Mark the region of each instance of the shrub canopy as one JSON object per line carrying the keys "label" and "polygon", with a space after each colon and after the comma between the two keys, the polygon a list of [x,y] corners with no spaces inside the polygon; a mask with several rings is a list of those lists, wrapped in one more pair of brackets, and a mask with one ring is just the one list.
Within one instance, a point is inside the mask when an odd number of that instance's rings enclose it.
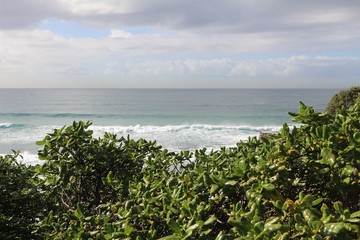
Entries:
{"label": "shrub canopy", "polygon": [[[93,138],[90,123],[78,122],[70,126],[55,130],[38,143],[42,148],[39,152],[39,157],[44,160],[44,165],[36,167],[36,173],[32,179],[25,176],[23,180],[32,192],[35,186],[42,201],[49,203],[43,206],[30,225],[32,232],[28,233],[27,238],[58,239],[272,239],[359,239],[360,232],[360,105],[356,104],[348,109],[340,110],[335,117],[327,113],[320,113],[301,103],[298,113],[289,113],[300,126],[291,128],[286,123],[279,133],[259,139],[253,138],[238,143],[237,147],[215,150],[199,149],[195,151],[171,152],[150,141],[129,139],[106,133],[102,138]],[[19,222],[8,218],[9,222],[15,225]],[[19,190],[4,187],[15,192]]]}
{"label": "shrub canopy", "polygon": [[348,109],[348,108],[356,103],[360,103],[360,87],[353,87],[347,90],[343,90],[333,96],[327,106],[326,111],[331,114],[334,115],[338,112],[343,109]]}

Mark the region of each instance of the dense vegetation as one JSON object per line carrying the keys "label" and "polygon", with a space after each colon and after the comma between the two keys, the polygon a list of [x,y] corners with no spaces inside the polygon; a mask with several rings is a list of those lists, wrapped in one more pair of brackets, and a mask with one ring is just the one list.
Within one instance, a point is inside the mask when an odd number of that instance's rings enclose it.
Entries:
{"label": "dense vegetation", "polygon": [[250,137],[247,142],[239,142],[236,147],[209,151],[202,149],[177,153],[167,151],[153,142],[141,139],[137,141],[107,133],[101,138],[94,138],[89,127],[92,123],[76,122],[72,125],[55,130],[38,143],[42,148],[39,152],[39,158],[45,162],[40,166],[26,166],[16,162],[17,154],[1,157],[0,187],[2,194],[0,205],[0,239],[160,239],[164,240],[189,239],[360,239],[360,105],[356,104],[348,109],[339,110],[336,116],[326,113],[320,113],[301,103],[298,113],[291,113],[295,122],[301,123],[300,127],[290,128],[285,124],[279,133],[259,139]]}
{"label": "dense vegetation", "polygon": [[352,87],[352,88],[345,90],[343,90],[338,93],[334,95],[328,104],[326,110],[329,113],[334,115],[338,112],[343,109],[348,109],[348,108],[356,103],[360,103],[360,87]]}

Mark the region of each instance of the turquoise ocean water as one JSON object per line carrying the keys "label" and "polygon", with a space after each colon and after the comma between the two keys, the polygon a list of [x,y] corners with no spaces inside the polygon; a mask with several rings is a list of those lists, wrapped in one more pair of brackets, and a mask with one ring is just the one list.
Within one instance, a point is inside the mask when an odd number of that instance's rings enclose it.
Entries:
{"label": "turquoise ocean water", "polygon": [[299,101],[312,106],[318,111],[322,111],[330,99],[338,90],[333,89],[190,89],[25,89],[0,89],[0,154],[11,153],[11,149],[20,150],[24,157],[24,162],[34,162],[38,148],[34,143],[41,139],[54,128],[58,128],[80,120],[93,122],[93,128],[95,136],[100,136],[106,131],[135,138],[145,138],[149,140],[155,140],[164,147],[176,151],[188,149],[207,148],[218,148],[222,146],[234,146],[240,140],[244,140],[251,136],[257,136],[260,131],[276,131],[286,122],[292,125],[288,111],[297,111]]}

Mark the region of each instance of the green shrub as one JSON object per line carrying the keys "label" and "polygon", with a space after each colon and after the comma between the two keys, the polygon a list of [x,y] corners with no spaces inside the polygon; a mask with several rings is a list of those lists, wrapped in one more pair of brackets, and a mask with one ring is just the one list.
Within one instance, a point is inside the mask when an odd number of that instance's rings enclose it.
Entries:
{"label": "green shrub", "polygon": [[[360,106],[356,105],[334,116],[317,112],[301,103],[299,113],[291,113],[293,120],[303,125],[291,129],[285,124],[279,133],[262,139],[250,138],[245,142],[240,142],[237,147],[210,151],[199,149],[192,153],[188,151],[173,153],[146,142],[141,143],[142,149],[125,143],[123,154],[137,148],[141,166],[125,187],[127,194],[116,195],[118,200],[113,199],[95,207],[96,212],[86,210],[89,199],[84,199],[73,206],[73,211],[68,211],[62,219],[51,214],[41,223],[52,227],[47,236],[80,239],[228,239],[357,239],[360,235],[360,177],[359,173],[360,159]],[[124,184],[119,180],[125,176],[120,175],[118,182],[109,181],[114,189],[124,189]],[[118,165],[111,159],[113,169]],[[72,171],[79,171],[80,165]],[[59,176],[56,172],[53,177]],[[93,144],[91,139],[88,144]]]}
{"label": "green shrub", "polygon": [[11,155],[0,156],[0,191],[1,195],[0,202],[0,239],[34,239],[39,237],[35,234],[32,234],[33,229],[33,224],[41,217],[43,212],[46,211],[45,204],[45,200],[42,195],[37,189],[35,182],[34,171],[34,167],[20,164],[16,161],[16,158],[20,157],[17,152]]}
{"label": "green shrub", "polygon": [[[148,142],[144,140],[136,141],[124,138],[118,138],[113,134],[105,133],[103,138],[96,138],[92,137],[93,131],[88,129],[91,124],[90,122],[74,122],[72,126],[64,127],[56,130],[37,143],[43,147],[39,152],[39,158],[45,162],[38,171],[42,177],[41,188],[47,195],[49,202],[52,202],[55,207],[49,214],[51,220],[58,223],[52,225],[46,217],[42,224],[42,231],[52,230],[49,236],[54,237],[63,230],[56,229],[71,228],[71,216],[89,216],[97,214],[99,205],[121,202],[127,200],[129,193],[128,188],[130,181],[136,181],[137,178],[141,179],[141,170],[144,164],[144,160],[148,154],[158,151],[159,147],[156,146],[154,142]],[[74,238],[76,235],[68,235],[69,238]]]}
{"label": "green shrub", "polygon": [[[163,149],[154,142],[148,142],[142,139],[136,141],[107,133],[101,138],[93,138],[90,124],[81,122],[56,130],[37,143],[43,147],[38,153],[44,164],[37,167],[37,190],[31,190],[35,195],[41,193],[48,203],[46,215],[35,213],[36,228],[33,235],[48,239],[218,239],[360,239],[360,105],[356,104],[333,115],[318,112],[300,102],[299,113],[290,113],[294,121],[300,123],[299,127],[290,128],[285,124],[279,133],[259,139],[253,138],[238,143],[236,147],[209,151],[205,149],[175,153]],[[26,183],[31,183],[25,175]],[[26,187],[34,189],[34,184]]]}
{"label": "green shrub", "polygon": [[356,103],[360,103],[360,87],[353,87],[347,90],[343,90],[333,96],[327,106],[326,111],[331,114],[334,115],[341,110],[345,109],[349,109],[348,108]]}

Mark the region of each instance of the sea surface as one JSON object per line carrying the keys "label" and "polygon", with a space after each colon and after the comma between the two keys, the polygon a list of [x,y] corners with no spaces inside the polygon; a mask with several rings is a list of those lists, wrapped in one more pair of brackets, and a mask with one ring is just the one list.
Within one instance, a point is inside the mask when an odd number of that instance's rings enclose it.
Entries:
{"label": "sea surface", "polygon": [[196,149],[205,147],[209,149],[217,149],[223,146],[235,146],[238,141],[245,140],[250,136],[258,136],[260,131],[278,131],[285,122],[294,125],[288,112],[298,112],[299,100],[319,111],[323,111],[332,96],[336,93],[339,89],[0,89],[0,154],[7,154],[14,150],[18,150],[23,154],[25,163],[36,163],[36,155],[39,147],[34,142],[41,140],[53,129],[72,124],[73,121],[93,121],[92,128],[96,137],[100,136],[105,132],[111,132],[123,136],[130,135],[133,139],[143,138],[156,141],[165,148],[175,151]]}

